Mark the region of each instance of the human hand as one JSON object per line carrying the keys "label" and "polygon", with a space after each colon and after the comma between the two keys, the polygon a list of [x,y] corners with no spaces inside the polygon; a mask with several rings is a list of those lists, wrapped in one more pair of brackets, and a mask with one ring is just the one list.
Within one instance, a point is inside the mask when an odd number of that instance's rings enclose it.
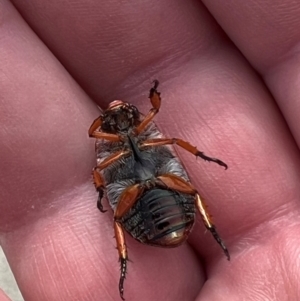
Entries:
{"label": "human hand", "polygon": [[299,151],[296,144],[300,142],[298,93],[299,89],[297,43],[299,39],[299,5],[291,2],[216,1],[191,2],[185,1],[144,1],[138,2],[76,1],[12,1],[22,15],[7,1],[0,1],[1,21],[0,33],[1,173],[0,229],[2,245],[25,299],[34,300],[119,300],[118,286],[119,266],[113,233],[111,212],[101,215],[96,208],[96,196],[91,179],[91,170],[95,163],[94,142],[87,137],[87,130],[99,112],[92,99],[104,108],[111,100],[120,98],[134,104],[145,114],[150,107],[147,96],[151,80],[157,77],[161,81],[162,108],[155,121],[167,137],[180,137],[189,141],[207,154],[221,159],[230,166],[226,172],[216,165],[203,162],[179,150],[179,154],[189,172],[192,181],[207,201],[215,223],[231,254],[231,262],[227,261],[220,248],[205,230],[199,218],[187,244],[172,250],[144,246],[127,236],[130,264],[124,292],[125,300],[203,300],[207,301],[276,300],[299,300],[299,256]]}

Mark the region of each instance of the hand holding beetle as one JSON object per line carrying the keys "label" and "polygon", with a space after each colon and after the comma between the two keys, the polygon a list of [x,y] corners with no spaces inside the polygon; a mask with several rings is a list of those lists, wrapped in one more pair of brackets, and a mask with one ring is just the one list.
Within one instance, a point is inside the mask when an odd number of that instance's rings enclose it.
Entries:
{"label": "hand holding beetle", "polygon": [[[101,215],[95,207],[95,193],[90,180],[90,171],[95,163],[93,140],[87,138],[86,130],[99,113],[92,99],[105,109],[110,101],[119,99],[132,104],[146,114],[151,107],[146,95],[151,79],[159,78],[164,101],[155,121],[166,137],[180,137],[196,146],[207,155],[216,156],[228,164],[229,170],[195,159],[192,155],[179,150],[179,155],[194,185],[204,197],[222,238],[230,251],[231,261],[227,261],[210,235],[204,232],[200,216],[196,218],[195,227],[186,244],[174,249],[150,248],[126,236],[129,258],[134,262],[129,262],[124,296],[127,301],[170,300],[224,301],[233,300],[300,300],[298,286],[300,274],[297,264],[299,256],[299,205],[300,159],[299,150],[300,140],[298,98],[300,94],[297,79],[300,69],[294,46],[299,42],[299,5],[286,0],[279,6],[272,1],[257,4],[252,1],[227,1],[225,5],[217,0],[198,2],[163,1],[155,2],[56,2],[33,0],[30,6],[23,1],[13,0],[15,7],[5,0],[0,3],[1,16],[0,77],[1,163],[0,240],[25,299],[33,301],[72,300],[88,301],[118,300],[119,263],[116,258],[112,211]],[[103,210],[108,208],[107,201],[103,200]]]}
{"label": "hand holding beetle", "polygon": [[128,254],[124,230],[131,234],[136,240],[148,245],[170,248],[179,246],[186,241],[193,227],[195,218],[195,211],[199,213],[207,230],[211,233],[230,261],[229,251],[216,230],[204,201],[195,187],[191,184],[184,168],[172,150],[166,146],[177,145],[195,156],[209,162],[213,162],[228,169],[227,165],[219,159],[209,157],[188,142],[177,138],[164,138],[153,121],[154,117],[159,111],[161,103],[161,96],[157,89],[159,84],[158,80],[154,80],[149,96],[152,106],[148,114],[143,116],[134,105],[118,100],[111,102],[108,107],[91,125],[88,132],[90,137],[96,138],[95,148],[97,157],[97,164],[93,171],[94,184],[98,195],[97,208],[104,214],[102,199],[105,192],[109,203],[114,213],[114,229],[120,264],[120,273],[119,288],[120,296],[124,301],[124,282],[127,271]]}

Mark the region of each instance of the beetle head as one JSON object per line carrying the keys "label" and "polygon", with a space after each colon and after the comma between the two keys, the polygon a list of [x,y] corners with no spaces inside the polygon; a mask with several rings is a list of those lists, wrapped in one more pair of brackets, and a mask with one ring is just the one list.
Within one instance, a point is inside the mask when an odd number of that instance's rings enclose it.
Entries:
{"label": "beetle head", "polygon": [[104,112],[102,116],[102,122],[101,129],[106,132],[113,133],[126,132],[133,127],[138,125],[140,122],[140,114],[137,108],[130,104],[124,102],[120,100],[116,100],[111,102],[108,107]]}

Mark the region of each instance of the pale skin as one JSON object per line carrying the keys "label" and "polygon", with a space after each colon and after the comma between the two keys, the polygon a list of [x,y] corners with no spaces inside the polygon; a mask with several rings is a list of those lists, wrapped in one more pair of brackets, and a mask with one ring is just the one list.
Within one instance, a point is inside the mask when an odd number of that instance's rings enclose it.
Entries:
{"label": "pale skin", "polygon": [[[145,114],[151,108],[147,95],[153,79],[159,79],[162,99],[161,111],[154,119],[167,137],[184,138],[208,155],[219,158],[228,165],[228,170],[212,163],[205,162],[180,149],[179,154],[195,186],[205,198],[217,229],[229,249],[231,261],[227,261],[222,251],[205,229],[199,217],[187,244],[172,250],[144,246],[126,235],[130,260],[124,295],[126,300],[192,300],[203,301],[300,300],[299,282],[300,234],[299,216],[300,176],[299,77],[300,5],[294,1],[200,1],[98,1],[57,1],[33,0],[29,2],[0,0],[0,142],[1,158],[0,181],[0,241],[25,299],[30,301],[75,300],[120,300],[118,291],[119,263],[113,233],[112,212],[100,213],[96,207],[97,197],[91,179],[91,171],[95,164],[94,141],[88,137],[87,130],[99,113],[96,104],[104,108],[115,98],[133,103]],[[0,301],[9,300],[1,292]],[[109,206],[103,201],[104,209]]]}

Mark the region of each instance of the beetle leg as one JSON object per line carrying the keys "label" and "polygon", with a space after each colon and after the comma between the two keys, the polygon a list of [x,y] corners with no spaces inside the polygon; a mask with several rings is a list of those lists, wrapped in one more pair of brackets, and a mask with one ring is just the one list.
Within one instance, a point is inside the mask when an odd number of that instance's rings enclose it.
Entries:
{"label": "beetle leg", "polygon": [[99,164],[94,168],[93,173],[94,184],[96,189],[99,193],[98,199],[97,202],[97,207],[102,213],[106,212],[106,210],[103,210],[103,207],[101,201],[103,196],[103,192],[105,188],[105,182],[102,175],[101,176],[100,171],[106,168],[115,162],[130,154],[130,152],[128,149],[127,151],[121,150],[108,157]]}
{"label": "beetle leg", "polygon": [[113,154],[105,159],[99,164],[94,168],[98,170],[99,171],[100,171],[106,168],[115,162],[131,154],[131,151],[129,150],[121,150],[119,151],[118,151]]}
{"label": "beetle leg", "polygon": [[159,84],[158,80],[155,80],[153,81],[154,85],[150,90],[150,92],[149,96],[152,106],[152,107],[149,112],[145,117],[141,123],[137,127],[135,130],[135,134],[137,135],[141,133],[153,119],[155,116],[159,111],[161,105],[161,101],[160,94],[157,90],[157,88]]}
{"label": "beetle leg", "polygon": [[140,147],[161,146],[166,145],[175,144],[179,146],[193,154],[197,157],[200,157],[206,161],[210,161],[218,164],[226,169],[228,168],[227,164],[226,164],[222,161],[216,158],[212,158],[205,155],[195,147],[190,144],[190,143],[180,139],[174,138],[158,138],[156,139],[150,139],[143,142]]}
{"label": "beetle leg", "polygon": [[101,127],[102,123],[102,119],[101,116],[99,117],[93,121],[93,122],[88,131],[89,136],[92,137],[93,133],[100,127]]}
{"label": "beetle leg", "polygon": [[114,142],[120,142],[124,140],[119,136],[119,135],[107,133],[98,131],[95,131],[89,136],[97,139],[102,139]]}
{"label": "beetle leg", "polygon": [[132,207],[140,196],[141,196],[144,190],[144,186],[141,184],[135,184],[131,186],[130,186],[123,191],[120,197],[117,205],[115,210],[114,217],[117,220],[121,219]]}
{"label": "beetle leg", "polygon": [[108,133],[102,132],[98,130],[97,130],[102,124],[102,118],[101,116],[96,119],[95,119],[90,127],[88,132],[89,136],[94,138],[107,140],[109,141],[118,142],[122,141],[121,137],[119,135]]}
{"label": "beetle leg", "polygon": [[117,249],[118,249],[121,266],[121,271],[119,283],[119,290],[121,298],[124,300],[123,296],[124,288],[124,282],[126,274],[127,268],[127,261],[128,259],[127,250],[124,233],[122,226],[119,221],[128,211],[132,207],[144,190],[144,186],[140,184],[136,184],[127,188],[121,195],[114,213],[114,227],[115,235],[117,243]]}
{"label": "beetle leg", "polygon": [[125,300],[123,296],[124,290],[124,281],[126,276],[127,268],[127,259],[128,261],[127,247],[125,242],[125,238],[124,231],[121,224],[117,221],[114,221],[114,229],[117,246],[118,251],[121,265],[121,271],[119,283],[119,289],[120,297],[124,300]]}
{"label": "beetle leg", "polygon": [[97,202],[97,208],[103,213],[107,211],[103,209],[103,206],[101,201],[104,193],[105,186],[103,176],[95,169],[93,170],[93,174],[94,184],[96,189],[99,194]]}
{"label": "beetle leg", "polygon": [[207,210],[205,203],[201,199],[195,188],[191,184],[187,182],[183,179],[175,175],[171,174],[167,174],[157,177],[158,181],[156,182],[158,186],[163,186],[158,182],[160,181],[163,182],[164,187],[183,193],[195,195],[195,205],[200,214],[204,224],[206,228],[210,231],[214,238],[223,250],[228,260],[230,260],[229,252],[223,241],[217,232],[215,226],[212,222],[211,218]]}
{"label": "beetle leg", "polygon": [[223,241],[217,232],[215,227],[211,220],[211,218],[207,210],[205,203],[201,199],[199,194],[197,193],[195,197],[195,203],[196,207],[200,214],[204,224],[206,228],[210,231],[214,238],[221,247],[223,250],[228,260],[230,260],[230,255],[228,250]]}
{"label": "beetle leg", "polygon": [[173,190],[182,193],[194,195],[197,193],[196,189],[189,183],[182,178],[173,174],[163,174],[165,175],[158,176],[155,181],[156,185],[165,188]]}

